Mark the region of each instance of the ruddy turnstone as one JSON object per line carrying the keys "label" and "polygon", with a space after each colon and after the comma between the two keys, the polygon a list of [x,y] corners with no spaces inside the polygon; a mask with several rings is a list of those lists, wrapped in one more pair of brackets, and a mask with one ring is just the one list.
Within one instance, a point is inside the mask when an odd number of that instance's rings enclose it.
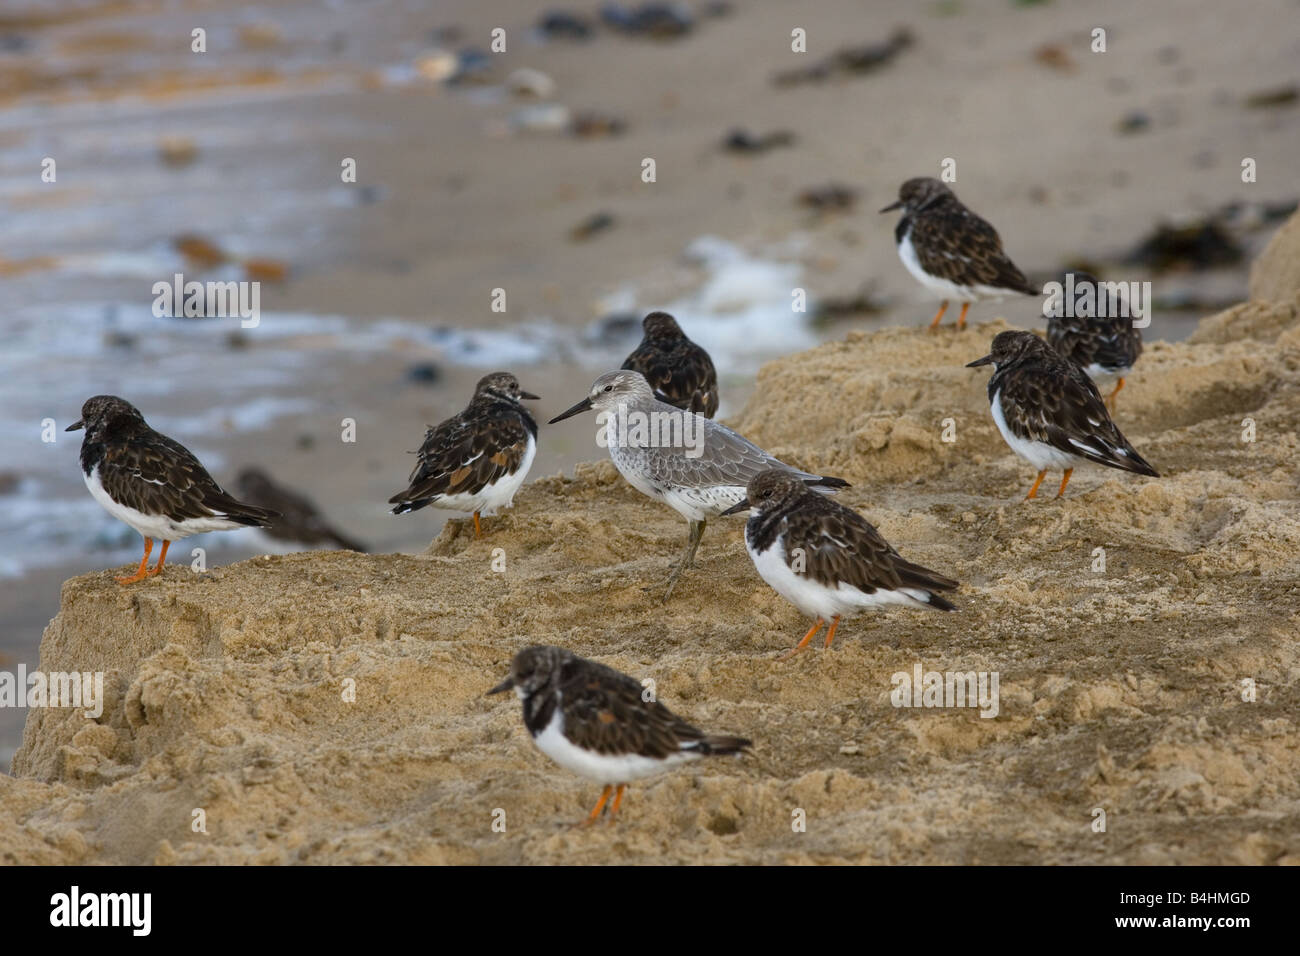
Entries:
{"label": "ruddy turnstone", "polygon": [[804,482],[786,471],[770,470],[757,474],[748,484],[746,498],[725,513],[735,513],[749,508],[751,515],[745,526],[745,545],[758,573],[775,591],[816,622],[786,658],[803,650],[827,620],[831,621],[824,645],[829,649],[841,617],[851,617],[865,609],[897,605],[953,612],[957,608],[937,592],[956,590],[958,582],[904,559],[865,518],[836,501],[810,490]]}
{"label": "ruddy turnstone", "polygon": [[[145,552],[135,575],[116,578],[120,584],[132,583],[161,572],[171,542],[199,533],[245,527],[265,527],[278,513],[238,501],[221,488],[190,451],[174,440],[152,429],[135,406],[116,396],[102,395],[89,398],[82,407],[81,418],[65,431],[86,429],[79,456],[85,482],[92,496],[110,514],[143,535]],[[154,569],[147,570],[154,539],[162,540],[162,549]]]}
{"label": "ruddy turnstone", "polygon": [[513,689],[522,702],[524,723],[538,748],[563,768],[604,785],[600,799],[584,823],[596,822],[613,793],[610,817],[617,815],[627,783],[657,774],[700,757],[739,754],[752,744],[741,737],[707,735],[678,717],[656,700],[646,700],[643,686],[633,678],[611,668],[554,646],[529,646],[518,652],[512,661],[508,678],[487,692],[491,695]]}
{"label": "ruddy turnstone", "polygon": [[394,514],[403,514],[427,506],[472,513],[476,537],[481,536],[480,515],[493,515],[498,508],[510,506],[533,461],[536,449],[537,424],[520,402],[539,398],[523,390],[513,374],[497,371],[480,379],[467,409],[435,426],[429,426],[406,490],[389,499]]}
{"label": "ruddy turnstone", "polygon": [[684,334],[674,317],[664,312],[657,311],[648,314],[643,321],[644,336],[638,347],[628,356],[621,368],[641,372],[654,390],[656,398],[671,405],[713,418],[719,403],[716,371],[708,353]]}
{"label": "ruddy turnstone", "polygon": [[[1118,394],[1124,384],[1124,378],[1131,370],[1142,351],[1142,337],[1116,287],[1111,287],[1085,272],[1075,272],[1067,276],[1063,286],[1066,291],[1059,313],[1047,315],[1047,342],[1060,354],[1082,367],[1095,382],[1115,382],[1114,390],[1106,397],[1106,404],[1113,415]],[[1080,302],[1080,294],[1085,297],[1086,306]]]}
{"label": "ruddy turnstone", "polygon": [[1048,470],[1065,469],[1057,498],[1062,497],[1075,465],[1087,461],[1157,478],[1159,474],[1136,451],[1111,420],[1096,385],[1078,365],[1060,355],[1031,332],[1012,330],[999,333],[993,340],[990,354],[967,364],[967,368],[993,364],[996,368],[987,385],[993,421],[1011,449],[1038,469],[1037,477],[1025,500],[1033,499]]}
{"label": "ruddy turnstone", "polygon": [[951,299],[963,302],[957,328],[965,328],[967,310],[973,302],[1016,294],[1035,295],[1039,293],[1003,251],[1001,239],[990,224],[966,208],[946,185],[937,179],[921,177],[906,180],[900,188],[898,201],[881,209],[881,213],[903,208],[904,214],[896,226],[895,235],[899,256],[905,266],[924,288],[941,297],[941,305],[929,328],[936,329]]}
{"label": "ruddy turnstone", "polygon": [[603,421],[603,438],[614,464],[631,485],[649,497],[667,504],[688,520],[689,530],[687,546],[671,572],[663,600],[668,600],[682,571],[691,566],[708,518],[720,515],[745,497],[745,487],[758,472],[773,468],[787,471],[810,485],[834,489],[848,486],[845,480],[803,472],[780,461],[718,422],[659,401],[641,373],[622,369],[599,376],[584,399],[551,420],[551,425],[592,408]]}
{"label": "ruddy turnstone", "polygon": [[265,529],[269,536],[276,539],[310,545],[327,544],[346,550],[365,553],[367,548],[342,534],[330,526],[311,500],[291,489],[277,483],[263,470],[251,466],[240,472],[234,485],[241,497],[250,504],[277,512],[280,516]]}

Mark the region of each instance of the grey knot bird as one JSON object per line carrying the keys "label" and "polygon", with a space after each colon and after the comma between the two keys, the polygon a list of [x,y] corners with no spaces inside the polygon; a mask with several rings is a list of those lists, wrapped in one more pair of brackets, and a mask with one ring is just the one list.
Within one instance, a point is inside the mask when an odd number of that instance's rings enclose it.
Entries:
{"label": "grey knot bird", "polygon": [[748,482],[759,473],[771,469],[785,470],[820,490],[848,487],[843,479],[804,472],[780,461],[729,428],[703,416],[659,401],[645,378],[638,372],[623,369],[599,376],[584,399],[551,420],[550,425],[594,408],[602,427],[601,440],[624,479],[643,494],[669,505],[689,522],[688,544],[669,576],[663,600],[668,600],[682,571],[691,566],[708,518],[720,515],[745,498]]}

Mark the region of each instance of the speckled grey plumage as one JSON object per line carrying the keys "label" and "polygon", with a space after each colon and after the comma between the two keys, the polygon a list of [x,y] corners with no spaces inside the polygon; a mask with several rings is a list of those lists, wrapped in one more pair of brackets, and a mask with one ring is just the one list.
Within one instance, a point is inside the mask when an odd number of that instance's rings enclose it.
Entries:
{"label": "speckled grey plumage", "polygon": [[[683,557],[670,578],[666,599],[682,569],[689,567],[707,518],[717,516],[743,499],[748,481],[761,472],[774,468],[789,471],[820,490],[847,486],[842,479],[818,475],[793,468],[720,423],[658,400],[642,374],[622,369],[598,377],[586,398],[554,419],[552,423],[590,409],[612,416],[614,428],[605,432],[609,439],[607,446],[611,459],[629,483],[646,495],[669,505],[689,521],[691,534]],[[678,423],[678,443],[665,445],[629,444],[637,437],[633,426],[638,415],[645,415],[647,421]]]}

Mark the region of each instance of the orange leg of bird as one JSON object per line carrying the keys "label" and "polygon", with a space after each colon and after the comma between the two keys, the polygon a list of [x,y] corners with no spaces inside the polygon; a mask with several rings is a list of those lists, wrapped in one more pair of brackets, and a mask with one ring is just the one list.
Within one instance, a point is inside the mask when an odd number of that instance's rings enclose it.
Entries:
{"label": "orange leg of bird", "polygon": [[610,796],[613,789],[611,785],[605,785],[598,803],[583,823],[588,826],[598,820]]}
{"label": "orange leg of bird", "polygon": [[1106,403],[1109,411],[1113,414],[1115,409],[1117,396],[1124,385],[1124,378],[1120,376],[1114,389],[1106,399]]}
{"label": "orange leg of bird", "polygon": [[938,311],[929,327],[932,330],[937,329],[942,318],[949,304],[948,300],[943,300]]}
{"label": "orange leg of bird", "polygon": [[154,568],[147,573],[150,575],[156,575],[160,573],[163,567],[170,543],[170,541],[164,540],[162,546],[159,558]]}
{"label": "orange leg of bird", "polygon": [[612,823],[619,810],[624,793],[626,789],[627,784],[618,784],[612,804],[610,806],[609,812],[610,822]]}
{"label": "orange leg of bird", "polygon": [[963,303],[958,322],[958,330],[964,330],[966,326],[966,318],[970,303],[968,302]]}
{"label": "orange leg of bird", "polygon": [[1039,488],[1046,474],[1046,470],[1041,470],[1038,475],[1025,500],[1029,500],[1035,498]]}
{"label": "orange leg of bird", "polygon": [[479,514],[477,511],[473,513],[473,521],[475,529],[475,538],[481,538],[481,527],[479,518]]}
{"label": "orange leg of bird", "polygon": [[1063,497],[1066,488],[1072,474],[1073,468],[1067,468],[1064,472],[1062,481],[1057,496],[1058,499]]}
{"label": "orange leg of bird", "polygon": [[123,585],[136,582],[144,579],[147,575],[147,567],[153,544],[153,539],[145,536],[145,550],[139,567],[137,571],[134,575],[125,577],[117,577],[116,579],[119,584]]}
{"label": "orange leg of bird", "polygon": [[818,618],[814,624],[805,635],[801,641],[795,647],[780,658],[782,660],[792,657],[804,649],[808,645],[812,638],[820,629],[825,623],[822,618]]}
{"label": "orange leg of bird", "polygon": [[835,615],[833,618],[825,640],[824,648],[828,649],[831,647],[834,635],[840,619],[840,615]]}

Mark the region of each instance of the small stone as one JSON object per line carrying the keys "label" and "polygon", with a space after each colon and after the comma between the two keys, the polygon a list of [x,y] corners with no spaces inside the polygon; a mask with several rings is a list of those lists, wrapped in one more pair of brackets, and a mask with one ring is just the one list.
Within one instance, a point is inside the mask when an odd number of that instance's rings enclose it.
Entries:
{"label": "small stone", "polygon": [[530,68],[521,68],[515,70],[507,76],[505,86],[513,95],[526,98],[547,99],[556,92],[556,84],[548,75],[538,70]]}
{"label": "small stone", "polygon": [[201,236],[186,234],[173,239],[173,246],[191,265],[201,267],[210,267],[222,264],[228,260],[228,255],[218,246],[213,242]]}
{"label": "small stone", "polygon": [[569,109],[561,103],[548,103],[523,108],[512,114],[508,121],[509,128],[517,132],[538,133],[558,133],[567,131],[571,127],[573,118]]}
{"label": "small stone", "polygon": [[262,49],[278,45],[283,37],[279,28],[276,24],[263,22],[244,25],[239,30],[239,40],[243,46],[255,49]]}
{"label": "small stone", "polygon": [[585,40],[591,36],[592,30],[590,22],[582,16],[564,10],[546,11],[540,19],[537,29],[548,39]]}
{"label": "small stone", "polygon": [[160,160],[166,165],[173,167],[181,167],[189,165],[194,162],[198,154],[198,148],[193,140],[183,136],[164,136],[159,142],[158,148]]}
{"label": "small stone", "polygon": [[406,374],[407,380],[413,383],[427,386],[435,384],[440,381],[442,374],[440,369],[434,362],[421,362],[408,367]]}
{"label": "small stone", "polygon": [[459,59],[456,54],[445,50],[431,50],[417,57],[414,62],[414,69],[422,77],[433,82],[445,82],[455,75],[459,66]]}
{"label": "small stone", "polygon": [[288,276],[290,269],[288,264],[278,260],[268,259],[246,259],[243,264],[246,278],[250,281],[281,282],[285,280]]}
{"label": "small stone", "polygon": [[585,241],[600,232],[606,231],[614,226],[615,220],[611,214],[602,211],[594,214],[574,227],[570,232],[570,238],[574,241]]}
{"label": "small stone", "polygon": [[1151,121],[1148,115],[1140,111],[1134,111],[1122,118],[1117,125],[1117,131],[1124,135],[1144,131],[1150,127]]}

